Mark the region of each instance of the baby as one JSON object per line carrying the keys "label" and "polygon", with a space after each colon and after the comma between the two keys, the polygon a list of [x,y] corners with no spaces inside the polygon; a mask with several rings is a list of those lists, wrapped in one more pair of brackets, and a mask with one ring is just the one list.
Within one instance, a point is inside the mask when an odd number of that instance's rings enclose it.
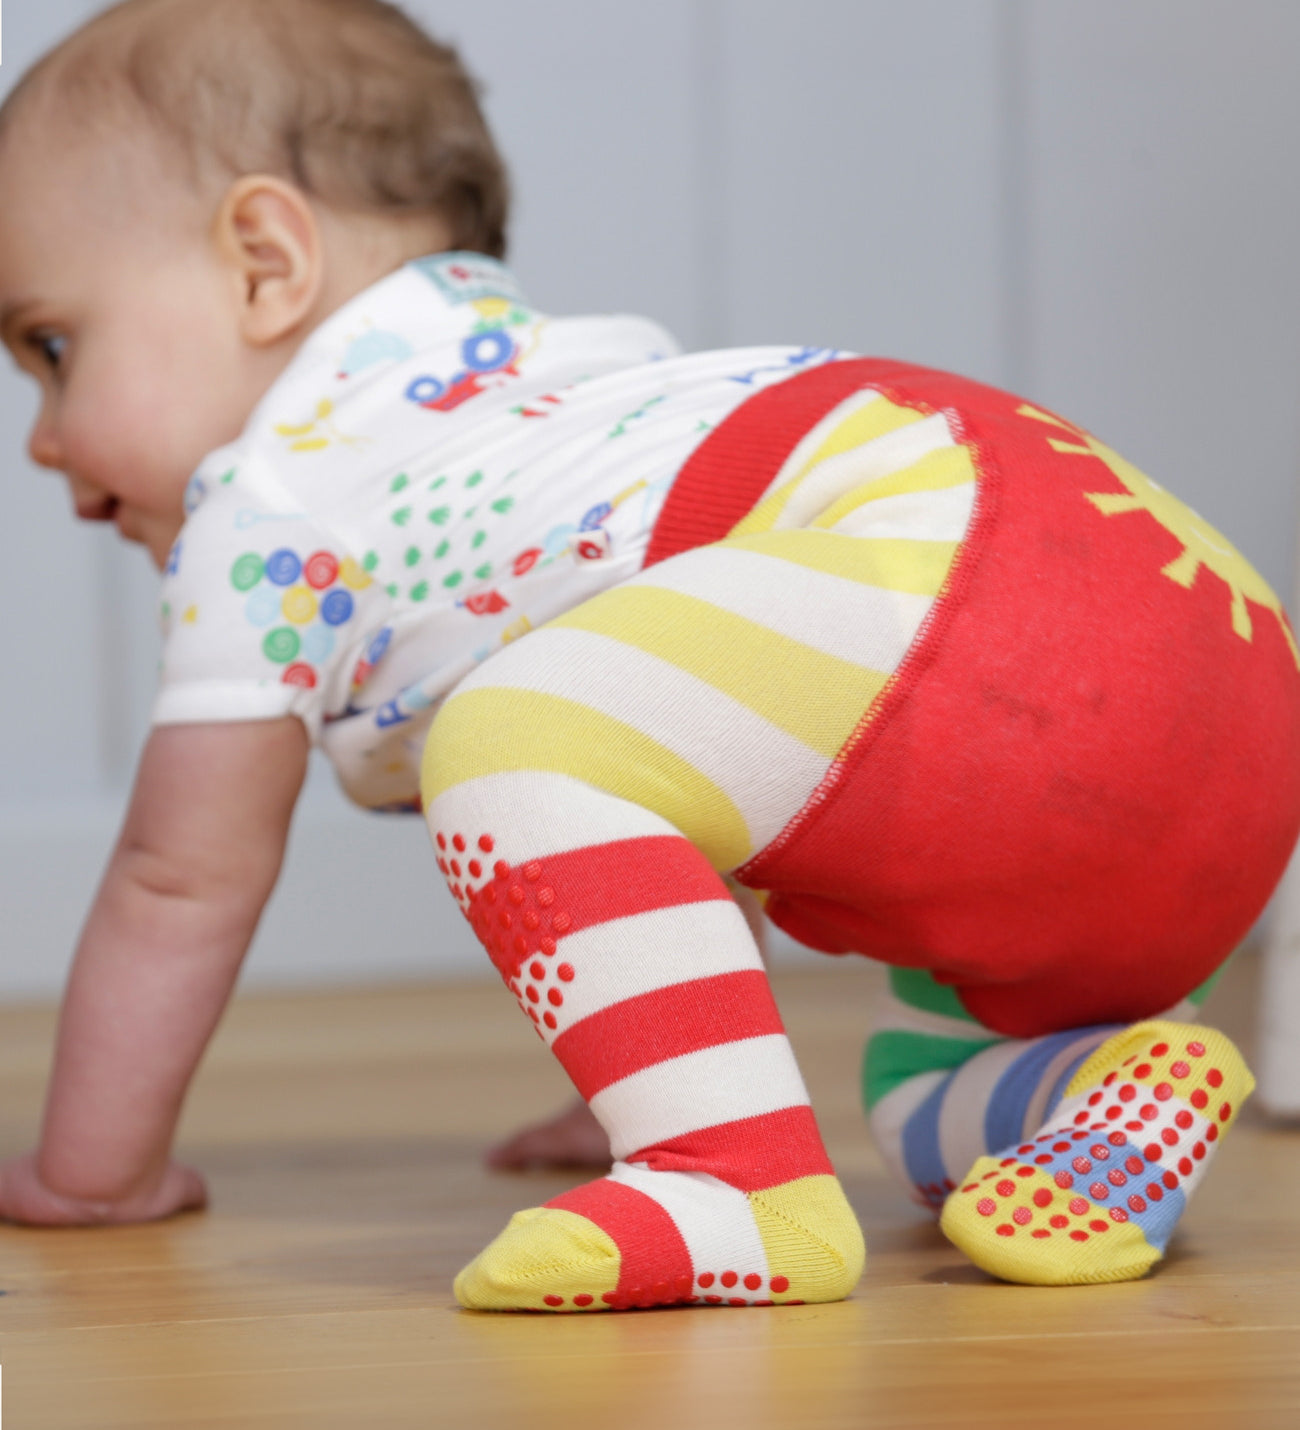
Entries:
{"label": "baby", "polygon": [[819,349],[773,348],[679,356],[663,330],[639,318],[550,319],[533,310],[502,265],[506,194],[501,166],[459,62],[381,0],[130,0],[91,23],[29,73],[0,113],[0,316],[5,344],[43,389],[31,455],[66,476],[77,512],[145,545],[162,572],[163,667],[154,718],[123,829],[75,956],[38,1151],[0,1168],[0,1215],[33,1224],[144,1221],[203,1204],[203,1181],[168,1151],[183,1097],[276,878],[310,745],[320,745],[361,805],[425,811],[441,872],[519,1005],[590,1104],[616,1158],[611,1174],[518,1215],[455,1283],[470,1309],[601,1310],[672,1304],[770,1305],[842,1299],[862,1273],[863,1239],[826,1155],[750,929],[723,877],[760,894],[769,918],[811,947],[887,961],[895,1002],[867,1048],[866,1096],[884,1156],[976,1264],[1011,1282],[1065,1284],[1137,1278],[1155,1263],[1253,1082],[1229,1040],[1190,1021],[1195,998],[1268,899],[1300,826],[1300,656],[1276,597],[1220,536],[1101,442],[1069,421],[997,390],[935,371]]}

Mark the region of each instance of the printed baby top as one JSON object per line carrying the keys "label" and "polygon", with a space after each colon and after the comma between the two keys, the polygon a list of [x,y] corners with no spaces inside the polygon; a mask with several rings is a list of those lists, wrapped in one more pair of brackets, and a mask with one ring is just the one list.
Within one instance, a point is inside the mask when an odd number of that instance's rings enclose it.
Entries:
{"label": "printed baby top", "polygon": [[186,490],[186,521],[164,570],[161,615],[165,640],[155,724],[297,716],[331,760],[349,797],[371,808],[414,808],[423,742],[439,702],[466,673],[505,644],[640,569],[656,517],[679,469],[706,435],[756,390],[843,355],[828,349],[761,348],[679,356],[672,339],[651,321],[626,315],[549,319],[527,304],[505,266],[478,254],[451,253],[413,261],[357,296],[318,327],[258,406],[239,440],[205,458]]}

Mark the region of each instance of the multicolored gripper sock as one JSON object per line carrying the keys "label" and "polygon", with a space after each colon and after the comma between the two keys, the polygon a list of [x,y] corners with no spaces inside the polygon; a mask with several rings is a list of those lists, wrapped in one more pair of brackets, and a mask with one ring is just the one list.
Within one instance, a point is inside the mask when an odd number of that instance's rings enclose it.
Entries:
{"label": "multicolored gripper sock", "polygon": [[1060,1102],[1034,1136],[974,1162],[961,1187],[946,1199],[940,1224],[946,1236],[984,1270],[1011,1282],[1046,1285],[1098,1283],[1139,1278],[1159,1259],[1185,1207],[1255,1082],[1231,1040],[1212,1029],[1162,1019],[1136,1024],[1106,1039],[1072,1077]]}
{"label": "multicolored gripper sock", "polygon": [[[887,1166],[917,1202],[938,1214],[949,1194],[968,1179],[964,1176],[976,1158],[1033,1138],[1066,1092],[1066,1088],[1087,1059],[1124,1025],[1082,1026],[1028,1039],[1010,1038],[978,1022],[965,1007],[956,990],[922,969],[891,967],[888,992],[876,1004],[863,1064],[863,1092],[873,1138]],[[1218,971],[1176,1005],[1155,1015],[1174,1022],[1199,1022],[1199,1009],[1219,977]]]}

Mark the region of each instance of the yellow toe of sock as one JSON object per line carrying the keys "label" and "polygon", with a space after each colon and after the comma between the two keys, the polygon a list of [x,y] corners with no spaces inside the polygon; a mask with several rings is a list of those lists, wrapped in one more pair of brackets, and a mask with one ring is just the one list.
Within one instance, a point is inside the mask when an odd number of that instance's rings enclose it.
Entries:
{"label": "yellow toe of sock", "polygon": [[455,1297],[464,1308],[480,1310],[608,1310],[604,1295],[613,1293],[619,1281],[620,1255],[614,1240],[587,1218],[559,1208],[532,1208],[515,1214],[503,1232],[458,1275],[454,1284]]}
{"label": "yellow toe of sock", "polygon": [[1043,1285],[1090,1284],[1135,1279],[1145,1274],[1162,1253],[1148,1242],[1135,1220],[1113,1221],[1108,1209],[1082,1195],[1064,1193],[1051,1177],[1037,1169],[1025,1168],[1029,1176],[1010,1175],[1022,1169],[1003,1167],[1001,1159],[982,1157],[973,1165],[964,1188],[947,1197],[939,1224],[944,1234],[980,1268],[1001,1279],[1018,1284]]}

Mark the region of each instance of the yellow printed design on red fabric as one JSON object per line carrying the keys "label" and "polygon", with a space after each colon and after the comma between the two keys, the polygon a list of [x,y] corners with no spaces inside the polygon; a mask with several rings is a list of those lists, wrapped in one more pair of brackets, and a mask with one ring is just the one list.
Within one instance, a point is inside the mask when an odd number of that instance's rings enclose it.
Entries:
{"label": "yellow printed design on red fabric", "polygon": [[1253,602],[1274,613],[1299,670],[1300,652],[1278,597],[1232,544],[1199,515],[1110,448],[1087,433],[1026,403],[1017,408],[1019,414],[1069,431],[1077,440],[1047,439],[1055,452],[1098,457],[1125,488],[1124,493],[1088,492],[1085,497],[1104,515],[1115,516],[1145,510],[1184,546],[1181,554],[1162,568],[1162,574],[1186,589],[1192,589],[1202,566],[1223,581],[1230,593],[1230,620],[1235,633],[1248,642],[1252,640],[1253,624],[1247,602]]}

